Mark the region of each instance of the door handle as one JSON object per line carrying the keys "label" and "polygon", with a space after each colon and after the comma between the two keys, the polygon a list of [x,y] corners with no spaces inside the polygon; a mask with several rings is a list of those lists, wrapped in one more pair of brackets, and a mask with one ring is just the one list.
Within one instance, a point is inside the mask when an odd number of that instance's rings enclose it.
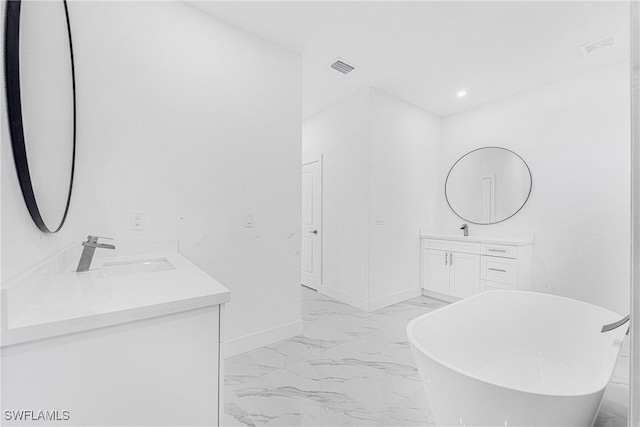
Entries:
{"label": "door handle", "polygon": [[317,230],[309,231],[309,233],[317,234],[316,235],[318,234],[318,230],[316,229]]}

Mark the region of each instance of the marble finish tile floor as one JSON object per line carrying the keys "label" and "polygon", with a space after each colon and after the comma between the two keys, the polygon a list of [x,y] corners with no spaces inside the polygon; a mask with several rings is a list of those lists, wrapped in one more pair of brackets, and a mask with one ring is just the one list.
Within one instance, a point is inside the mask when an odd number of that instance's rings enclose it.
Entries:
{"label": "marble finish tile floor", "polygon": [[[305,330],[302,335],[226,359],[225,403],[224,426],[422,426],[434,424],[418,372],[414,364],[405,329],[411,319],[440,307],[447,303],[421,296],[368,314],[304,287],[302,293],[302,312]],[[626,427],[629,355],[627,349],[619,361],[596,424],[599,427]]]}

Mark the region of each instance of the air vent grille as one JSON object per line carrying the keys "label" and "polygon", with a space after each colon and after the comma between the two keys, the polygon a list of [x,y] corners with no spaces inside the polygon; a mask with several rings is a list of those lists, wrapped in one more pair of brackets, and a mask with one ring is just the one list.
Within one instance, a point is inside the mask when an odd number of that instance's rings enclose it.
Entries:
{"label": "air vent grille", "polygon": [[355,67],[343,61],[343,60],[338,59],[331,64],[330,63],[330,67],[337,71],[338,71],[344,74],[348,74],[349,73],[355,69]]}
{"label": "air vent grille", "polygon": [[595,52],[615,45],[615,39],[613,34],[602,39],[581,45],[579,48],[584,57],[585,56],[589,55]]}

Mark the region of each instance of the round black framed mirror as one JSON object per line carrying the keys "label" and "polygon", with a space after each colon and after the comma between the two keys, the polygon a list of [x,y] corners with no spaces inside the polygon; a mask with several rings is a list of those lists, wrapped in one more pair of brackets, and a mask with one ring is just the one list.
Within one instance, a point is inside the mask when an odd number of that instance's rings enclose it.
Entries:
{"label": "round black framed mirror", "polygon": [[445,184],[445,195],[447,202],[454,213],[465,221],[476,224],[493,224],[507,220],[519,212],[526,203],[531,193],[532,185],[532,175],[528,165],[519,155],[512,151],[501,147],[482,147],[469,152],[456,161],[448,173]]}
{"label": "round black framed mirror", "polygon": [[31,217],[37,227],[44,233],[54,233],[60,230],[64,224],[69,210],[74,179],[76,144],[76,109],[75,76],[72,39],[68,7],[65,0],[46,2],[23,2],[19,0],[6,1],[5,26],[5,79],[8,122],[14,161],[22,194]]}

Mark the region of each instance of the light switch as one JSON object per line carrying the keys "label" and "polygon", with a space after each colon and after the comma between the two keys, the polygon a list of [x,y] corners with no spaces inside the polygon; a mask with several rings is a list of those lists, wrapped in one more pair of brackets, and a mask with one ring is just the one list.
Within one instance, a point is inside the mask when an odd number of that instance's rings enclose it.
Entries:
{"label": "light switch", "polygon": [[385,219],[384,215],[377,215],[375,221],[376,225],[384,225],[385,223]]}
{"label": "light switch", "polygon": [[254,227],[254,214],[251,212],[246,212],[244,216],[244,225],[246,228],[250,228]]}

